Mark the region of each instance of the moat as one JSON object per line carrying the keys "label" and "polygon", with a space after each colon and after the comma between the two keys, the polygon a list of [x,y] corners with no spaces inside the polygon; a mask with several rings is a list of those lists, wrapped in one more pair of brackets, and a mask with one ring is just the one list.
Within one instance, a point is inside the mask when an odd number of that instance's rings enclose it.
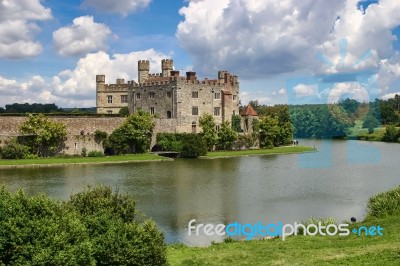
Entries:
{"label": "moat", "polygon": [[164,232],[168,243],[181,242],[193,245],[206,245],[217,238],[187,236],[187,222],[194,218],[200,223],[228,223],[237,221],[241,223],[270,222],[281,222],[288,223],[299,222],[311,216],[318,217],[335,217],[339,222],[353,216],[361,220],[365,214],[367,200],[370,196],[400,184],[399,144],[375,143],[348,141],[300,140],[301,145],[315,146],[320,152],[315,153],[259,156],[206,160],[197,159],[191,160],[178,159],[172,162],[152,162],[117,165],[93,165],[40,168],[0,170],[0,183],[13,191],[22,188],[29,194],[45,193],[55,198],[65,199],[72,193],[81,192],[85,185],[103,184],[113,186],[136,197],[139,211],[154,219]]}

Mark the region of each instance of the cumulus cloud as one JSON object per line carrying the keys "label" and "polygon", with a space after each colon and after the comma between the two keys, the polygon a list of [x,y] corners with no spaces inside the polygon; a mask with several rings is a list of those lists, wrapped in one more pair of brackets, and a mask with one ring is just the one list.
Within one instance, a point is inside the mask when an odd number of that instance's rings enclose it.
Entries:
{"label": "cumulus cloud", "polygon": [[117,0],[119,1],[111,0],[84,0],[82,6],[84,7],[88,7],[93,8],[98,11],[100,12],[111,13],[117,13],[122,15],[125,16],[138,10],[145,8],[150,4],[151,0]]}
{"label": "cumulus cloud", "polygon": [[[302,1],[290,0],[279,1],[269,0],[262,1],[256,0],[204,0],[200,1],[191,1],[178,12],[185,18],[178,26],[176,35],[182,45],[192,57],[195,67],[206,73],[214,72],[218,68],[231,69],[243,78],[247,79],[297,71],[303,69],[311,69],[317,72],[337,73],[338,72],[360,70],[378,67],[381,59],[390,57],[393,53],[393,42],[395,38],[392,33],[392,29],[400,24],[400,3],[396,0],[382,0],[377,4],[372,4],[365,10],[359,10],[358,5],[358,0],[341,1],[343,0],[322,1],[306,0]],[[341,52],[338,43],[343,38],[348,40],[348,47],[346,60],[342,61]],[[323,62],[318,61],[315,57],[318,52],[325,54],[332,64],[322,68]],[[367,50],[371,50],[365,60],[356,62]]]}
{"label": "cumulus cloud", "polygon": [[111,33],[111,31],[107,25],[94,22],[93,16],[81,16],[73,20],[73,24],[69,26],[60,28],[53,33],[53,40],[55,48],[59,54],[67,56],[77,56],[86,54],[90,52],[96,52],[100,50],[107,50],[107,41]]}
{"label": "cumulus cloud", "polygon": [[89,54],[79,60],[75,68],[71,69],[65,70],[54,76],[50,80],[46,80],[42,77],[36,75],[27,81],[18,81],[0,76],[0,94],[6,96],[0,98],[0,106],[13,102],[28,102],[55,103],[60,106],[65,107],[91,107],[95,106],[95,76],[98,74],[106,74],[106,83],[115,83],[116,78],[123,78],[126,80],[137,80],[137,61],[143,59],[150,60],[150,71],[159,73],[161,69],[161,59],[170,57],[151,49],[150,50],[134,52],[127,54],[115,54],[111,56],[103,51]]}
{"label": "cumulus cloud", "polygon": [[293,88],[296,95],[297,96],[301,97],[302,96],[309,96],[316,95],[320,92],[318,92],[318,87],[315,85],[298,84],[298,85]]}
{"label": "cumulus cloud", "polygon": [[344,83],[339,83],[335,84],[333,88],[329,91],[328,99],[328,103],[336,103],[340,101],[345,95],[345,98],[349,98],[354,99],[360,102],[367,102],[375,100],[370,98],[371,94],[368,90],[367,87],[357,82],[342,82]]}
{"label": "cumulus cloud", "polygon": [[52,18],[51,12],[50,8],[46,8],[42,5],[40,0],[15,0],[11,1],[0,1],[0,58],[17,59],[35,56],[41,53],[43,49],[41,44],[34,40],[34,33],[40,30],[35,22],[40,21],[48,20]]}

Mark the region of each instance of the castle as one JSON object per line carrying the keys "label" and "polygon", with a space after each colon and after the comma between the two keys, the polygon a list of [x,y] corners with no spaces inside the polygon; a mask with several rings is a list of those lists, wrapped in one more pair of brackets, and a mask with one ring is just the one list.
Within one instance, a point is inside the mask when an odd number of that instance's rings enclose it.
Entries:
{"label": "castle", "polygon": [[138,61],[138,82],[132,80],[127,82],[123,79],[117,79],[116,84],[105,84],[105,75],[96,75],[96,105],[98,114],[114,114],[119,112],[122,107],[128,107],[131,114],[141,110],[145,111],[155,116],[157,126],[161,132],[182,133],[195,133],[200,131],[199,126],[199,119],[202,114],[207,113],[213,115],[218,129],[224,121],[232,122],[232,115],[239,115],[239,86],[238,77],[230,74],[226,71],[218,71],[218,79],[210,79],[198,80],[196,76],[196,72],[186,72],[186,76],[181,76],[179,71],[174,70],[173,64],[173,60],[164,58],[161,62],[161,73],[153,74],[149,74],[150,66],[150,62],[146,60],[142,60]]}

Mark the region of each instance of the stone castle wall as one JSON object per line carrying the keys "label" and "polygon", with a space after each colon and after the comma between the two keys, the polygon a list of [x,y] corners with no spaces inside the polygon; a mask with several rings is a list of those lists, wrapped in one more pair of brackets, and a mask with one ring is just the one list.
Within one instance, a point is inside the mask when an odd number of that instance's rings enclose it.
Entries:
{"label": "stone castle wall", "polygon": [[[67,139],[65,143],[65,149],[61,152],[69,155],[80,154],[84,148],[88,151],[103,151],[103,148],[101,144],[96,142],[94,136],[95,130],[106,131],[109,135],[112,131],[123,123],[124,118],[120,117],[49,117],[49,120],[53,122],[63,122],[67,127]],[[0,116],[0,147],[6,144],[8,140],[19,135],[19,126],[28,118],[26,117]]]}

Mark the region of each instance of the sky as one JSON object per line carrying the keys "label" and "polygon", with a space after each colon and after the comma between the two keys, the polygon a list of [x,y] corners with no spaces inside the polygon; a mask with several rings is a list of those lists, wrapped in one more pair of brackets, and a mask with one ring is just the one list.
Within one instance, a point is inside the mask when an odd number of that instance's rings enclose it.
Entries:
{"label": "sky", "polygon": [[160,59],[173,58],[176,71],[196,71],[199,78],[216,78],[218,70],[225,70],[239,76],[242,105],[253,99],[268,105],[278,104],[319,103],[336,102],[347,97],[363,101],[373,100],[377,97],[387,99],[400,92],[400,2],[396,0],[301,0],[127,0],[0,0],[0,106],[12,103],[55,103],[61,107],[95,107],[95,74],[106,74],[106,83],[114,83],[116,79],[137,80],[137,61],[144,59],[151,61],[151,72],[160,73]]}

